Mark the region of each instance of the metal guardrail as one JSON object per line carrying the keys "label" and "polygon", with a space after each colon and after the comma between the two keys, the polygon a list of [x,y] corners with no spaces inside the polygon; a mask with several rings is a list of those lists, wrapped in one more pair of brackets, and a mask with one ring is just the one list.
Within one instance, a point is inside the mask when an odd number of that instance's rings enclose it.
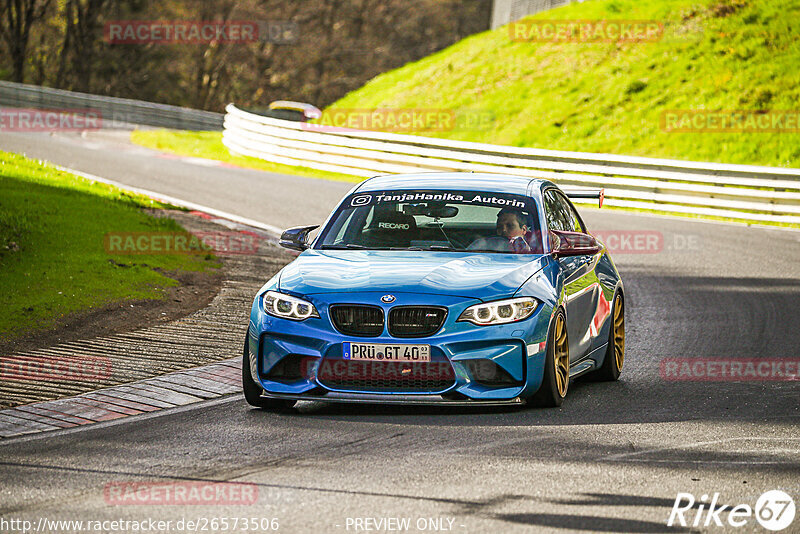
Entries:
{"label": "metal guardrail", "polygon": [[122,128],[128,125],[144,125],[187,130],[222,130],[223,114],[155,103],[67,91],[39,86],[0,81],[0,107],[52,110],[76,110],[93,111],[99,114],[103,128]]}
{"label": "metal guardrail", "polygon": [[233,152],[276,163],[306,167],[364,177],[378,174],[441,171],[468,171],[519,175],[548,179],[562,186],[605,187],[605,205],[660,211],[770,222],[800,223],[800,169],[698,162],[512,147],[399,134],[338,128],[330,132],[311,124],[269,118],[242,111],[231,104],[226,109],[222,142]]}
{"label": "metal guardrail", "polygon": [[495,29],[510,22],[518,20],[532,14],[562,6],[569,4],[577,0],[494,0],[492,10],[491,29]]}

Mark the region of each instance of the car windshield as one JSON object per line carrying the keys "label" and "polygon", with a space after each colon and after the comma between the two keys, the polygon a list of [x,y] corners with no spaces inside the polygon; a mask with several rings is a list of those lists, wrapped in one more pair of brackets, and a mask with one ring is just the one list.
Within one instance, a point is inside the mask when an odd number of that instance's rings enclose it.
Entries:
{"label": "car windshield", "polygon": [[320,249],[423,250],[493,253],[515,253],[520,254],[541,253],[541,235],[535,201],[525,196],[471,191],[446,191],[407,190],[361,193],[353,194],[344,201],[321,234],[315,246]]}

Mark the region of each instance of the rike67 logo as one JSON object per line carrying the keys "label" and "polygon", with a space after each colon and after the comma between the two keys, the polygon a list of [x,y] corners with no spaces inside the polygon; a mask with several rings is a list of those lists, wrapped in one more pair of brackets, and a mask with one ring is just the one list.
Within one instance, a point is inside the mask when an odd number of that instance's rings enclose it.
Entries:
{"label": "rike67 logo", "polygon": [[780,490],[773,490],[763,493],[757,500],[753,508],[748,504],[740,504],[733,506],[720,503],[720,493],[714,493],[709,501],[709,494],[703,494],[698,501],[691,493],[678,493],[667,522],[667,526],[696,527],[742,527],[751,524],[754,518],[764,529],[772,531],[780,531],[785,529],[793,523],[796,511],[794,501],[790,495]]}

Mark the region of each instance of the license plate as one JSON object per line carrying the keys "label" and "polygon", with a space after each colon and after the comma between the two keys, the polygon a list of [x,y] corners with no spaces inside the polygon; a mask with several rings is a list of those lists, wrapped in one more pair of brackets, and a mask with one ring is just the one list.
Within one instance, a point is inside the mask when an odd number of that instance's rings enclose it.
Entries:
{"label": "license plate", "polygon": [[365,343],[343,342],[343,357],[345,360],[358,361],[388,361],[411,362],[431,362],[430,345],[392,344],[375,344]]}

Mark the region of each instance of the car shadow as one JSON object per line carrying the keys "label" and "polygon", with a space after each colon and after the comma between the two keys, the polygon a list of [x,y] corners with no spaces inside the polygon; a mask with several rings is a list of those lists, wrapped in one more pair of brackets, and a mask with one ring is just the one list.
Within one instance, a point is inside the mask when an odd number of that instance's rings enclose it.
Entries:
{"label": "car shadow", "polygon": [[668,527],[665,523],[619,518],[612,518],[601,516],[592,516],[568,514],[553,514],[532,513],[528,514],[499,514],[497,518],[514,523],[543,528],[574,531],[609,532],[648,533],[677,532],[686,532],[686,528],[678,528]]}

